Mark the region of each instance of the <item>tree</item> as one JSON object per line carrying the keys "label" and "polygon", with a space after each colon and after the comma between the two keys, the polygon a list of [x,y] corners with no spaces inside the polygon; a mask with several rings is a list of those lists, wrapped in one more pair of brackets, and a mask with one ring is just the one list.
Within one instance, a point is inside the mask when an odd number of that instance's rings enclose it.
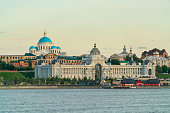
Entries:
{"label": "tree", "polygon": [[127,55],[125,59],[125,61],[131,61],[131,59],[129,55]]}
{"label": "tree", "polygon": [[164,65],[163,67],[162,65],[162,73],[167,73],[168,71],[168,67]]}
{"label": "tree", "polygon": [[116,59],[112,59],[111,61],[111,65],[120,65],[120,62]]}
{"label": "tree", "polygon": [[139,61],[139,58],[135,55],[137,54],[133,54],[133,60],[135,61]]}
{"label": "tree", "polygon": [[45,80],[42,76],[42,78],[40,78],[40,83],[41,85],[45,84]]}
{"label": "tree", "polygon": [[[138,62],[139,60],[141,63],[141,59],[140,61],[139,58],[135,55],[137,54],[133,54],[133,60]],[[131,58],[128,54],[125,59],[125,61],[131,61]]]}
{"label": "tree", "polygon": [[156,72],[158,73],[162,73],[162,69],[158,64],[156,67]]}
{"label": "tree", "polygon": [[74,77],[71,82],[71,84],[76,84],[77,80],[75,77]]}

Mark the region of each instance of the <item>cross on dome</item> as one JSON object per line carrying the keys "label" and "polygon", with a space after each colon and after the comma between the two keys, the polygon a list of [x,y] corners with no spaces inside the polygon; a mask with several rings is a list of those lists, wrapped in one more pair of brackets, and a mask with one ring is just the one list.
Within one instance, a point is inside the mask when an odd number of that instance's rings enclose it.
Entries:
{"label": "cross on dome", "polygon": [[46,37],[47,32],[45,30],[44,33],[44,37]]}

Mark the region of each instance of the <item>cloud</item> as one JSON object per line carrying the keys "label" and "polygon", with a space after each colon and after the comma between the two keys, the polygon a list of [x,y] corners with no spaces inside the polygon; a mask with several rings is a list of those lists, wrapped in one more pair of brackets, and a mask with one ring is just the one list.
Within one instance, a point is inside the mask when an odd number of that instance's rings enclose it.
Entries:
{"label": "cloud", "polygon": [[138,49],[148,49],[148,47],[138,47]]}
{"label": "cloud", "polygon": [[7,33],[5,32],[0,32],[1,33]]}

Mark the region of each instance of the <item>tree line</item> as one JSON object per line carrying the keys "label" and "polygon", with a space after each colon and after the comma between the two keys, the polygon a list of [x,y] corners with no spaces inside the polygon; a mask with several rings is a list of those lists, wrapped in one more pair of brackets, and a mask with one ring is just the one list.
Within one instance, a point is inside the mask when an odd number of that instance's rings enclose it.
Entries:
{"label": "tree line", "polygon": [[7,63],[5,62],[0,59],[0,70],[10,70],[12,71],[16,70],[20,71],[27,70],[33,70],[32,65],[32,64],[31,60],[28,60],[29,66],[27,67],[21,67],[23,66],[19,67],[15,67],[13,64]]}
{"label": "tree line", "polygon": [[6,86],[23,85],[96,85],[96,82],[98,81],[87,79],[87,77],[85,77],[82,79],[77,79],[74,77],[73,79],[67,78],[60,78],[56,77],[48,78],[44,79],[46,78],[34,78],[34,74],[33,72],[29,72],[29,74],[25,72],[26,73],[14,72],[0,72],[0,80],[1,84],[5,85]]}

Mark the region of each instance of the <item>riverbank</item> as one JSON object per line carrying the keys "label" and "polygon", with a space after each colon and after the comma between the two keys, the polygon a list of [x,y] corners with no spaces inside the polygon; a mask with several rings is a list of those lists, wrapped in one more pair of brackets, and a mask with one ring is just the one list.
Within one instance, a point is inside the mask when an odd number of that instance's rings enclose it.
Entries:
{"label": "riverbank", "polygon": [[102,87],[100,86],[0,86],[0,89],[102,89]]}
{"label": "riverbank", "polygon": [[[100,86],[0,86],[0,89],[102,89],[102,87]],[[137,87],[135,88],[137,89],[170,89],[170,86],[139,86]],[[117,89],[119,89],[118,87]],[[123,89],[122,87],[121,89]]]}

